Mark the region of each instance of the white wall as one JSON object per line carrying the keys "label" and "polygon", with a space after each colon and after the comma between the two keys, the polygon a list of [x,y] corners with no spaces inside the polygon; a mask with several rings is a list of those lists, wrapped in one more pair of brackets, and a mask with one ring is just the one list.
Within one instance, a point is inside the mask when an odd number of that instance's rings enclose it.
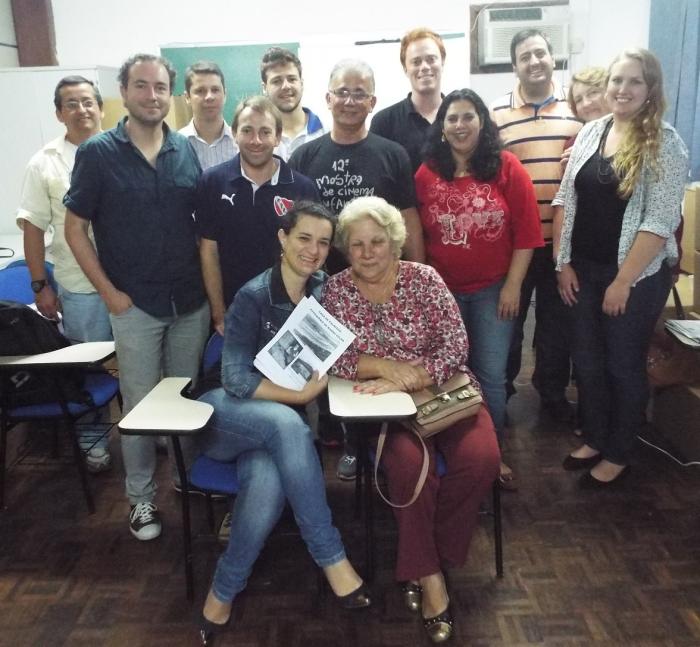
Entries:
{"label": "white wall", "polygon": [[[568,68],[557,72],[556,79],[562,85],[567,85],[571,73],[591,65],[606,66],[619,51],[629,46],[648,47],[650,0],[569,0],[570,14],[569,43],[579,41],[583,48],[580,54],[570,56]],[[476,74],[471,76],[471,87],[480,94],[487,103],[509,90],[512,86],[514,77],[512,73],[503,74]],[[485,4],[485,2],[476,1],[469,4]],[[497,4],[506,0],[498,0],[489,4]]]}
{"label": "white wall", "polygon": [[16,38],[14,28],[13,14],[11,8],[11,0],[0,0],[0,43],[4,43],[0,47],[0,67],[16,67],[19,65],[18,54],[16,47]]}
{"label": "white wall", "polygon": [[[262,11],[258,3],[227,0],[209,0],[196,12],[190,0],[123,0],[107,8],[93,0],[53,0],[53,6],[59,64],[63,66],[91,64],[118,65],[128,56],[138,51],[157,52],[162,45],[177,43],[215,43],[246,42],[269,43],[293,40],[300,41],[300,56],[305,67],[306,92],[304,102],[328,121],[324,99],[328,74],[334,62],[349,55],[365,58],[376,70],[378,109],[399,100],[409,89],[398,60],[398,43],[357,47],[354,41],[398,38],[408,29],[425,23],[440,33],[468,33],[469,5],[485,3],[460,0],[440,0],[433,6],[422,0],[405,0],[399,4],[374,0],[355,0],[349,5],[325,5],[317,0],[267,0]],[[570,67],[576,70],[591,64],[606,65],[614,55],[626,45],[646,46],[648,40],[649,0],[570,0],[572,18],[571,35],[584,43],[582,53],[572,57]],[[474,75],[470,80],[468,38],[449,41],[443,88],[447,91],[470,84],[487,102],[512,87],[513,74]],[[85,21],[93,19],[101,28],[85,29]],[[568,70],[559,75],[565,82],[569,75]]]}

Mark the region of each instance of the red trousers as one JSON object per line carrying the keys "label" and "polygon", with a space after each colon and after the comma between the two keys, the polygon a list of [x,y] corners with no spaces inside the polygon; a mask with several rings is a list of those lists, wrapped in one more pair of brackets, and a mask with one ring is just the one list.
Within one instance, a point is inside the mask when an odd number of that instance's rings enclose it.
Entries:
{"label": "red trousers", "polygon": [[[463,421],[427,440],[430,462],[429,472],[424,486],[417,500],[405,509],[393,508],[398,526],[398,542],[396,576],[398,581],[413,580],[435,573],[446,567],[461,566],[465,562],[481,503],[486,497],[499,473],[500,454],[492,419],[483,405],[478,415]],[[385,473],[391,502],[402,503],[411,499],[420,472],[424,451],[415,435],[398,425],[393,425],[388,433],[382,457],[382,468]],[[441,478],[436,475],[435,453],[437,449],[444,458],[448,469]]]}

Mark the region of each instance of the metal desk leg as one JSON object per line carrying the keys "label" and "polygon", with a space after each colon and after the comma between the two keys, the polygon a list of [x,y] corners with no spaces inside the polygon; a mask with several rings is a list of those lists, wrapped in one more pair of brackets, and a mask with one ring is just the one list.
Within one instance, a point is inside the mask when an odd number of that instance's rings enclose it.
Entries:
{"label": "metal desk leg", "polygon": [[500,486],[498,480],[493,484],[493,505],[494,527],[494,540],[495,552],[496,572],[498,579],[503,578],[504,573],[503,566],[502,524],[501,513]]}
{"label": "metal desk leg", "polygon": [[178,474],[181,486],[181,500],[183,535],[183,543],[185,564],[186,584],[186,594],[188,601],[192,602],[194,595],[192,561],[191,532],[188,485],[189,486],[187,473],[185,467],[178,435],[171,435],[174,450]]}

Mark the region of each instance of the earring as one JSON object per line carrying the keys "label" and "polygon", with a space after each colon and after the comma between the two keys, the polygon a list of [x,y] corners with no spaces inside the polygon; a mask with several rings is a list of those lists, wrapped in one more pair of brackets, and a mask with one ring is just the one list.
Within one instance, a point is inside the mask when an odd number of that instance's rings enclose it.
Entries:
{"label": "earring", "polygon": [[446,142],[446,137],[445,139],[444,131],[441,137],[441,142]]}

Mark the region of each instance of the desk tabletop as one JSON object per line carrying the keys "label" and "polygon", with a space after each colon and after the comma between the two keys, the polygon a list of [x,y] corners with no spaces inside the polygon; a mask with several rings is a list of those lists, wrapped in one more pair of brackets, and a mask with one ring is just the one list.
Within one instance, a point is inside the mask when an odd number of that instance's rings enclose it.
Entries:
{"label": "desk tabletop", "polygon": [[206,425],[214,410],[211,404],[189,399],[182,396],[183,392],[191,382],[191,378],[181,377],[168,377],[161,380],[119,423],[119,428],[123,433],[164,435],[173,434],[183,435],[201,431]]}
{"label": "desk tabletop", "polygon": [[377,395],[364,394],[353,391],[355,382],[331,376],[328,385],[329,408],[331,413],[336,416],[349,419],[362,420],[374,419],[381,420],[406,418],[416,413],[416,407],[410,395],[403,392],[393,392]]}
{"label": "desk tabletop", "polygon": [[[665,329],[668,334],[678,342],[685,347],[696,351],[700,350],[700,341],[696,338],[689,336],[689,334],[697,335],[700,330],[700,321],[692,320],[667,320],[665,323]],[[687,328],[688,334],[684,334]]]}
{"label": "desk tabletop", "polygon": [[45,367],[54,366],[60,367],[71,366],[86,366],[104,362],[115,354],[115,346],[113,341],[105,341],[103,342],[87,342],[76,344],[60,349],[40,354],[21,356],[0,356],[0,367],[5,366],[19,367],[28,366],[41,366]]}

